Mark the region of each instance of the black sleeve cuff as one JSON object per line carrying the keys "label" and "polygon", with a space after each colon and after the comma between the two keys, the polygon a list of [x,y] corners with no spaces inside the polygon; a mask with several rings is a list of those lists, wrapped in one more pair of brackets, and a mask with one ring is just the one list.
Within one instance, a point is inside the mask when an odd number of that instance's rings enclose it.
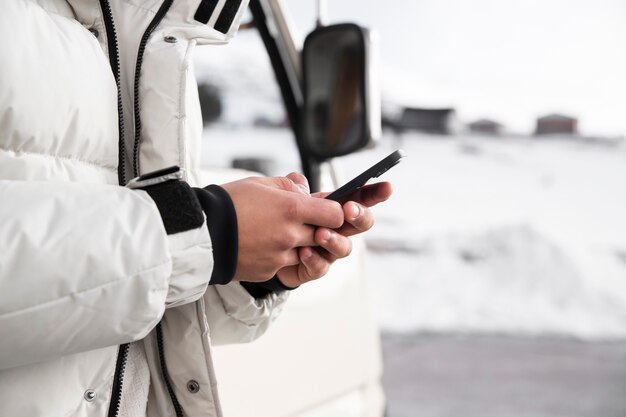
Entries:
{"label": "black sleeve cuff", "polygon": [[231,199],[227,192],[222,188],[216,185],[210,185],[202,189],[200,188],[193,188],[207,219],[207,224],[212,241],[214,261],[214,265],[212,274],[209,285],[224,285],[229,283],[232,279],[236,271],[238,251],[238,233],[236,211]]}
{"label": "black sleeve cuff", "polygon": [[155,203],[160,213],[167,234],[169,235],[194,229],[201,227],[204,222],[204,218],[200,204],[192,189],[186,182],[180,181],[168,181],[142,188],[152,199]]}
{"label": "black sleeve cuff", "polygon": [[264,298],[269,294],[274,293],[278,293],[286,291],[290,291],[297,288],[292,288],[285,285],[279,280],[277,276],[275,276],[268,281],[262,282],[242,282],[240,283],[249,294],[256,299]]}

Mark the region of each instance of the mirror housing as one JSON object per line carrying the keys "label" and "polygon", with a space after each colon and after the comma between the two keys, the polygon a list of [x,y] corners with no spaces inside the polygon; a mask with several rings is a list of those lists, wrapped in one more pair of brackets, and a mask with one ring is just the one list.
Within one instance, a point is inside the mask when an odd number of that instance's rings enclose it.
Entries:
{"label": "mirror housing", "polygon": [[374,64],[374,50],[372,37],[370,31],[354,24],[339,24],[318,28],[309,34],[305,40],[302,55],[303,87],[304,102],[302,112],[301,146],[310,156],[319,161],[334,157],[345,155],[373,144],[381,135],[380,94]]}

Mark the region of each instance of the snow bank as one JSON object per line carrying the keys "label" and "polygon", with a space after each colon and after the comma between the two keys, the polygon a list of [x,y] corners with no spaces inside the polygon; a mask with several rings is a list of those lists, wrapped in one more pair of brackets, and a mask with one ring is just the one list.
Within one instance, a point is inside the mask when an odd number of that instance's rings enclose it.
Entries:
{"label": "snow bank", "polygon": [[[587,274],[573,255],[526,223],[472,233],[461,233],[426,237],[405,248],[403,253],[383,252],[379,250],[371,254],[370,260],[372,288],[378,299],[377,312],[383,330],[398,332],[433,331],[438,332],[462,332],[509,333],[531,335],[547,333],[589,339],[626,338],[626,290],[623,283],[613,283],[605,277]],[[618,263],[608,255],[594,260],[599,263]],[[621,266],[621,272],[626,274],[626,269]]]}

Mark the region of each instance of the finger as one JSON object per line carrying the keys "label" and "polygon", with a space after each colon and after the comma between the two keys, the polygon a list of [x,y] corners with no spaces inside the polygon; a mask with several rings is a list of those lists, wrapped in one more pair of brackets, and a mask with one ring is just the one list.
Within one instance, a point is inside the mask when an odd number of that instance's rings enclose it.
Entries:
{"label": "finger", "polygon": [[280,263],[279,261],[280,268],[293,265],[298,265],[296,264],[300,263],[300,258],[299,251],[296,247],[284,253]]}
{"label": "finger", "polygon": [[295,248],[288,251],[284,251],[279,254],[271,258],[267,258],[264,265],[256,265],[254,274],[248,274],[244,277],[246,281],[264,281],[269,279],[280,271],[284,271],[295,267],[296,269],[301,262],[299,252],[297,248]]}
{"label": "finger", "polygon": [[[338,259],[347,257],[352,252],[352,243],[350,239],[334,231],[320,227],[315,231],[315,240],[318,245],[328,253],[326,259],[332,262]],[[323,254],[323,252],[319,254]]]}
{"label": "finger", "polygon": [[359,188],[354,194],[350,196],[349,200],[358,202],[367,207],[372,207],[379,203],[386,201],[392,195],[393,191],[391,183],[387,182],[380,182],[378,183],[372,184]]}
{"label": "finger", "polygon": [[298,247],[311,246],[318,246],[315,239],[316,227],[304,224],[300,224],[302,225],[293,226],[293,237],[285,237],[284,246],[285,249],[289,249]]}
{"label": "finger", "polygon": [[311,196],[317,198],[322,198],[322,199],[331,194],[331,192],[315,192],[317,193],[312,193]]}
{"label": "finger", "polygon": [[347,223],[352,225],[354,228],[360,232],[364,232],[372,228],[374,224],[374,217],[371,211],[366,207],[358,203],[352,201],[348,201],[343,207],[345,219]]}
{"label": "finger", "polygon": [[[247,180],[252,180],[261,186],[267,186],[276,190],[275,199],[281,202],[280,206],[286,210],[287,215],[292,222],[301,224],[305,223],[317,226],[323,226],[333,228],[339,228],[343,223],[343,214],[340,204],[334,201],[316,198],[311,198],[308,193],[303,193],[306,179],[298,178],[296,174],[292,173],[290,178],[286,177],[251,177]],[[297,185],[291,178],[300,181]],[[285,190],[289,193],[280,193]],[[295,196],[291,193],[296,193],[299,195]]]}
{"label": "finger", "polygon": [[[335,231],[341,235],[347,237],[365,232],[371,229],[374,224],[374,217],[370,209],[364,206],[354,202],[349,202],[344,205],[344,211],[346,218],[343,226]],[[358,208],[360,214],[356,214],[355,208]]]}
{"label": "finger", "polygon": [[323,199],[300,196],[298,199],[291,198],[287,204],[291,204],[287,208],[290,217],[292,221],[309,224],[310,225],[327,227],[333,229],[339,228],[343,224],[344,220],[343,210],[340,204],[334,201]]}
{"label": "finger", "polygon": [[303,194],[310,195],[310,190],[307,178],[303,175],[294,171],[286,176],[286,178],[290,179],[298,188]]}
{"label": "finger", "polygon": [[306,281],[317,279],[322,277],[328,272],[331,263],[318,252],[310,247],[304,247],[299,250],[300,259],[304,268],[303,272],[307,275],[304,277]]}
{"label": "finger", "polygon": [[[358,202],[367,207],[371,207],[379,203],[386,201],[392,195],[393,189],[391,183],[387,182],[378,182],[380,183],[369,184],[359,188],[350,195],[346,201],[353,201]],[[324,198],[331,193],[328,192],[319,192],[310,195],[317,198]]]}
{"label": "finger", "polygon": [[[293,181],[292,177],[255,177],[256,182],[276,189],[292,192],[303,193],[302,187],[297,184]],[[308,191],[306,194],[309,195]]]}

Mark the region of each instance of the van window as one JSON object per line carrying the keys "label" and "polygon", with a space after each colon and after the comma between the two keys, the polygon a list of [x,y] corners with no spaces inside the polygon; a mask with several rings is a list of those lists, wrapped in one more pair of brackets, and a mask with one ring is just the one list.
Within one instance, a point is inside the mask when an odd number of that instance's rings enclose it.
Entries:
{"label": "van window", "polygon": [[[293,171],[301,171],[295,139],[289,125],[278,86],[266,50],[258,33],[254,28],[241,30],[229,45],[201,46],[195,50],[195,68],[205,125],[203,137],[201,164],[205,167],[235,167],[258,171],[268,175],[284,175]],[[244,17],[244,22],[250,20]]]}

